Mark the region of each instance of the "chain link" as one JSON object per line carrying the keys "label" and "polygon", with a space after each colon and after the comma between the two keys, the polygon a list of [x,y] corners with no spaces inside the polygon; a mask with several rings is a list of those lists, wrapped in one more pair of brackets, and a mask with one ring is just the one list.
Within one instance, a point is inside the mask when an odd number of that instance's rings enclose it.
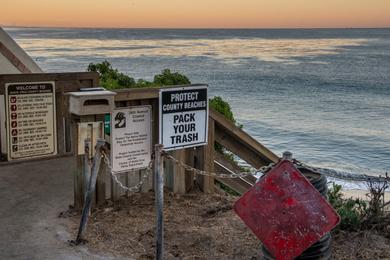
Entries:
{"label": "chain link", "polygon": [[295,159],[294,158],[293,162],[295,165],[303,167],[315,172],[318,172],[332,178],[349,181],[354,181],[361,182],[372,181],[376,182],[385,181],[389,181],[389,178],[386,173],[386,177],[380,176],[375,176],[363,174],[357,174],[338,172],[336,170],[321,168],[313,167]]}
{"label": "chain link", "polygon": [[112,178],[122,189],[127,191],[130,192],[139,192],[152,171],[154,158],[149,162],[148,166],[143,174],[139,183],[132,187],[129,187],[125,185],[120,181],[118,177],[118,173],[114,173],[112,169],[112,165],[111,165],[109,156],[107,155],[105,151],[102,151],[102,156],[104,160],[105,163],[109,169]]}
{"label": "chain link", "polygon": [[[276,165],[272,161],[270,164],[263,166],[257,169],[253,169],[249,172],[233,173],[229,174],[225,174],[200,170],[186,164],[164,151],[163,150],[162,155],[165,159],[169,160],[188,171],[199,175],[208,176],[216,178],[230,178],[230,179],[247,177],[249,175],[254,175],[258,173],[265,174]],[[315,172],[319,172],[327,176],[339,179],[351,181],[381,181],[386,180],[388,181],[389,177],[377,176],[373,176],[362,174],[355,174],[341,173],[333,170],[313,167],[295,159],[293,159],[293,163],[298,166],[304,167]],[[152,171],[153,167],[154,158],[153,157],[148,166],[142,176],[140,182],[136,185],[132,187],[128,187],[121,182],[118,178],[118,174],[113,172],[109,157],[103,149],[102,156],[107,166],[110,170],[110,173],[113,180],[123,189],[130,192],[138,192],[142,187],[145,181],[149,176]]]}
{"label": "chain link", "polygon": [[248,176],[249,175],[253,175],[258,172],[265,173],[274,166],[274,163],[269,163],[271,164],[262,167],[251,172],[246,172],[236,173],[232,172],[231,174],[224,174],[212,172],[208,172],[203,170],[200,170],[186,164],[179,160],[175,158],[171,155],[163,151],[162,154],[163,157],[171,161],[177,165],[185,169],[185,170],[196,174],[218,178],[243,178]]}

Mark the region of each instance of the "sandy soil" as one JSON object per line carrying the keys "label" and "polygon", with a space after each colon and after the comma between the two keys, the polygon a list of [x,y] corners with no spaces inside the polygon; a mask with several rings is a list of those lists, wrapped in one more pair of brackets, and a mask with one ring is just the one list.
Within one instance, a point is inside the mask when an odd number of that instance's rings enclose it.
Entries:
{"label": "sandy soil", "polygon": [[[236,198],[227,196],[198,194],[178,195],[166,193],[164,213],[165,219],[165,259],[261,259],[260,253],[260,242],[234,213],[232,206]],[[153,193],[146,193],[142,194],[135,194],[116,203],[106,205],[92,213],[85,236],[88,241],[87,245],[92,252],[101,253],[111,253],[117,256],[123,256],[135,259],[154,259],[154,228],[155,218]],[[349,233],[339,232],[334,234],[333,259],[390,259],[390,240],[371,232],[361,233]],[[68,228],[75,234],[78,226],[74,224]],[[81,216],[73,216],[73,223],[77,223]]]}
{"label": "sandy soil", "polygon": [[[367,190],[363,190],[353,189],[349,190],[343,189],[342,192],[344,194],[345,198],[350,198],[348,197],[357,198],[365,199],[367,198],[366,195],[368,192]],[[385,195],[385,200],[386,202],[390,200],[390,192],[386,192]]]}

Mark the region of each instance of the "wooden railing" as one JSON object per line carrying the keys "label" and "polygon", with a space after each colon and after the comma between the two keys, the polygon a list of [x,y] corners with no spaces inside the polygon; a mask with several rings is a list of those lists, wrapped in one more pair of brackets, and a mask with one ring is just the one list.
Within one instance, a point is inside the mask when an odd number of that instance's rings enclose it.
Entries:
{"label": "wooden railing", "polygon": [[[210,118],[213,122],[214,128],[214,135],[215,141],[256,169],[270,164],[279,160],[278,156],[271,151],[233,123],[225,118],[223,115],[212,109],[210,109]],[[238,193],[242,194],[256,182],[256,177],[249,175],[244,178],[227,179],[217,178],[218,182],[222,183]],[[232,172],[237,173],[241,171],[240,167],[226,159],[220,154],[214,151],[215,164],[215,168],[217,172],[228,174]]]}
{"label": "wooden railing", "polygon": [[[245,161],[250,165],[256,168],[267,165],[271,162],[276,162],[279,158],[273,153],[241,129],[226,119],[223,115],[212,109],[209,109],[209,122],[208,145],[202,147],[183,149],[172,152],[172,155],[177,159],[195,168],[211,172],[220,172],[227,173],[240,171],[235,165],[231,164],[217,153],[215,152],[214,147],[215,142],[219,143]],[[181,167],[165,159],[164,165],[165,173],[165,185],[175,193],[185,193],[195,188],[199,188],[206,193],[210,193],[215,192],[216,187],[214,178],[200,175],[194,176],[193,172],[188,172]],[[159,88],[150,88],[146,89],[136,89],[116,90],[117,94],[115,98],[116,107],[122,107],[142,105],[148,105],[152,106],[152,127],[153,145],[158,143],[158,131],[159,127],[158,112],[158,104]],[[109,178],[109,173],[107,169],[103,175],[99,176],[97,188],[97,203],[100,204],[106,199],[117,200],[122,196],[129,195]],[[242,179],[217,179],[217,181],[222,183],[239,193],[246,191],[256,180],[252,175]],[[120,180],[125,184],[130,186],[137,183],[145,171],[138,171],[126,174],[122,174]],[[153,180],[151,175],[144,186],[142,191],[147,191],[153,188]]]}
{"label": "wooden railing", "polygon": [[[226,160],[214,151],[214,142],[218,143],[256,169],[279,160],[278,156],[271,151],[233,123],[228,120],[221,114],[211,108],[209,110],[209,129],[208,144],[206,147],[195,149],[187,149],[176,151],[172,154],[178,159],[194,167],[212,172],[216,171],[221,173],[240,172],[240,168]],[[193,176],[190,172],[185,173],[185,170],[171,165],[171,167],[167,167],[167,176],[168,184],[174,192],[183,193],[193,188]],[[154,100],[158,98],[159,88],[153,88],[151,89],[140,89],[118,90],[115,100],[119,102],[129,100],[134,100],[145,99]],[[243,179],[216,179],[220,182],[239,193],[246,191],[256,180],[253,176],[249,176]],[[214,179],[198,176],[197,179],[203,192],[214,192]]]}
{"label": "wooden railing", "polygon": [[[252,166],[257,168],[278,160],[277,156],[223,116],[214,110],[210,108],[209,121],[208,146],[178,150],[171,153],[175,158],[195,168],[211,172],[218,171],[227,173],[240,171],[236,167],[215,153],[214,143],[217,142]],[[4,86],[6,82],[56,81],[56,97],[58,149],[60,155],[74,155],[77,166],[82,165],[83,156],[77,155],[77,123],[84,121],[104,121],[104,115],[86,116],[81,119],[68,113],[68,98],[65,93],[71,91],[77,91],[81,88],[96,87],[99,81],[97,73],[70,73],[66,74],[40,74],[18,75],[0,75],[0,95],[4,94]],[[138,89],[130,89],[116,90],[115,103],[116,107],[123,107],[143,105],[150,105],[152,109],[152,145],[157,144],[159,131],[158,107],[159,88],[142,88]],[[192,172],[187,172],[181,167],[171,162],[166,160],[164,164],[166,176],[166,186],[176,193],[185,193],[194,188],[200,188],[203,192],[210,193],[215,191],[215,179],[207,176],[194,176]],[[107,199],[116,200],[127,194],[111,179],[107,166],[103,163],[98,177],[96,189],[96,204],[104,203]],[[83,189],[84,185],[82,167],[76,167],[74,174],[75,207],[81,207],[84,198]],[[239,192],[245,191],[250,183],[254,182],[253,178],[249,177],[244,179],[217,180]],[[144,171],[139,171],[121,175],[120,181],[129,186],[137,184]],[[151,175],[142,190],[147,191],[153,188],[153,180]]]}

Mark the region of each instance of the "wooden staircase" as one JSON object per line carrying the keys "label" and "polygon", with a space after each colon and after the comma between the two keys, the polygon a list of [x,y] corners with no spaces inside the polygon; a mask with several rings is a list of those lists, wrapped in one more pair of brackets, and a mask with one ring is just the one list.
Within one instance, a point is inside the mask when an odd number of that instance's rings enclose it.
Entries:
{"label": "wooden staircase", "polygon": [[[228,150],[246,162],[251,166],[257,169],[263,166],[269,165],[271,163],[275,163],[279,161],[279,157],[248,134],[239,127],[225,118],[224,116],[213,109],[210,108],[209,115],[214,128],[214,141],[222,145]],[[244,178],[217,178],[216,180],[226,186],[238,193],[241,194],[243,193],[253,186],[257,179],[252,175],[248,174],[248,176]],[[228,174],[239,173],[243,170],[234,163],[225,158],[222,154],[214,151],[214,170],[218,173]]]}

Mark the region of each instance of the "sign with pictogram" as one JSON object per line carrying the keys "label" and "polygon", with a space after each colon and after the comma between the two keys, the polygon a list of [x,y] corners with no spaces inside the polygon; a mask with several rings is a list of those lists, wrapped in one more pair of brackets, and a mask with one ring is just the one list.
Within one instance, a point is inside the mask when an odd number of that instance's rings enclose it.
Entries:
{"label": "sign with pictogram", "polygon": [[111,147],[112,171],[116,173],[133,171],[135,170],[147,168],[150,164],[151,158],[152,136],[151,132],[151,106],[139,106],[135,107],[114,109],[111,115]]}
{"label": "sign with pictogram", "polygon": [[208,120],[208,110],[207,85],[201,85],[199,86],[192,86],[177,88],[160,89],[159,102],[160,136],[159,143],[164,145],[164,150],[174,150],[203,145],[207,144]]}
{"label": "sign with pictogram", "polygon": [[336,226],[339,222],[340,218],[333,208],[326,200],[299,171],[295,167],[293,163],[287,160],[283,160],[264,176],[248,191],[235,203],[234,208],[236,212],[245,223],[262,242],[269,252],[277,259],[293,259],[301,254],[308,248]]}
{"label": "sign with pictogram", "polygon": [[36,82],[32,83],[9,83],[5,85],[6,103],[7,139],[7,148],[8,160],[47,156],[53,155],[57,154],[56,127],[55,98],[55,87],[54,82]]}

